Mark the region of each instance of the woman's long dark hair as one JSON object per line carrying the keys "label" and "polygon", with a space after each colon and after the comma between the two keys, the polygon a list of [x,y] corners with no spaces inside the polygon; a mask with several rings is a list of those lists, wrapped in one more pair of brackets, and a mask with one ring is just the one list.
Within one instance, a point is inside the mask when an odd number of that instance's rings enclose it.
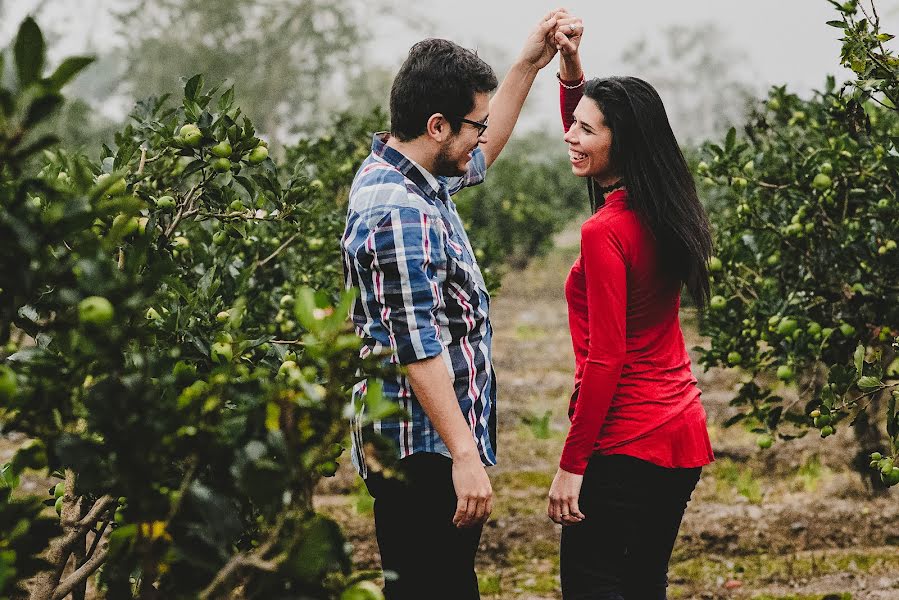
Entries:
{"label": "woman's long dark hair", "polygon": [[657,92],[649,83],[634,77],[594,78],[586,83],[585,95],[597,103],[612,134],[610,162],[622,178],[628,191],[628,205],[652,232],[658,244],[658,254],[662,270],[686,285],[696,305],[701,309],[707,304],[710,294],[707,262],[712,252],[712,243],[708,219],[698,197],[694,181],[670,126],[664,106]]}

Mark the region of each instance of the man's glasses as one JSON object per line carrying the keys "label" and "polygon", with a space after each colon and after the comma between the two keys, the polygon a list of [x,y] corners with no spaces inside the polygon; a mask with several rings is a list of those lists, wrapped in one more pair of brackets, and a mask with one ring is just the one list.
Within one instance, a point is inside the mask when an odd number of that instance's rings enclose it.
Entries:
{"label": "man's glasses", "polygon": [[475,121],[460,117],[457,118],[462,122],[473,126],[478,129],[478,137],[482,136],[486,130],[488,126],[487,119],[482,122]]}

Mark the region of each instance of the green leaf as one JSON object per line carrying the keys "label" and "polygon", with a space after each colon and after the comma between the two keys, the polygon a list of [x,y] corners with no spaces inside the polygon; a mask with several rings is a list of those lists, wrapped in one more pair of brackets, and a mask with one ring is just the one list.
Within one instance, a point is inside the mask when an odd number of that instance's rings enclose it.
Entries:
{"label": "green leaf", "polygon": [[856,347],[853,358],[855,368],[858,375],[860,376],[863,374],[863,370],[865,353],[865,347],[861,344]]}
{"label": "green leaf", "polygon": [[847,28],[847,24],[845,22],[837,20],[830,20],[832,21],[827,21],[826,24],[832,27],[838,28],[845,29]]}
{"label": "green leaf", "polygon": [[40,96],[28,107],[24,122],[24,126],[28,128],[32,127],[52,114],[63,102],[63,97],[56,93]]}
{"label": "green leaf", "polygon": [[218,104],[219,112],[225,112],[230,109],[233,103],[234,95],[234,87],[232,86],[222,94],[219,100]]}
{"label": "green leaf", "polygon": [[77,57],[70,57],[64,60],[49,78],[48,81],[52,89],[58,91],[69,82],[72,78],[89,65],[96,60],[92,57],[81,56]]}
{"label": "green leaf", "polygon": [[899,391],[894,390],[891,395],[888,401],[887,418],[887,432],[890,437],[895,439],[899,433],[899,413],[896,409],[897,399],[899,399]]}
{"label": "green leaf", "polygon": [[[204,79],[202,74],[197,74],[190,78],[185,85],[184,92],[185,98],[195,102],[198,92],[202,89],[203,85]],[[198,109],[197,113],[199,113]]]}
{"label": "green leaf", "polygon": [[45,135],[18,150],[15,155],[15,159],[20,161],[26,158],[58,143],[60,139],[54,135]]}
{"label": "green leaf", "polygon": [[14,46],[16,69],[20,88],[24,88],[33,82],[39,79],[43,68],[45,53],[45,43],[40,29],[32,17],[27,17],[22,23],[18,32]]}
{"label": "green leaf", "polygon": [[874,391],[882,387],[883,385],[882,381],[879,378],[871,376],[864,376],[859,379],[857,384],[859,388],[863,391],[868,392]]}
{"label": "green leaf", "polygon": [[736,140],[736,129],[733,127],[731,127],[728,132],[726,136],[725,143],[725,151],[729,152],[734,148]]}

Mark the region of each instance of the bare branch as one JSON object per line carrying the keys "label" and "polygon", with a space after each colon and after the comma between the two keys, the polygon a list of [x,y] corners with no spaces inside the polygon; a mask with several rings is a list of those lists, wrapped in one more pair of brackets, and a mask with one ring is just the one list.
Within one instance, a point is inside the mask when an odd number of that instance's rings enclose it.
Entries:
{"label": "bare branch", "polygon": [[105,546],[92,557],[87,562],[77,569],[58,585],[50,598],[53,600],[63,600],[78,585],[82,583],[102,565],[105,560],[109,549]]}
{"label": "bare branch", "polygon": [[300,233],[298,232],[291,236],[284,242],[270,255],[266,258],[256,263],[256,267],[261,267],[265,265],[272,260],[292,243],[295,239],[299,237]]}

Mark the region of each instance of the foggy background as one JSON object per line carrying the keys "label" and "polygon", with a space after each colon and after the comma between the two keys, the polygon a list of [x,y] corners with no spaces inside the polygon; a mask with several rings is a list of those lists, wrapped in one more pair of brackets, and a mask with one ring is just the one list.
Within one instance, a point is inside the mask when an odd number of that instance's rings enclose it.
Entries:
{"label": "foggy background", "polygon": [[[112,130],[125,120],[134,101],[152,93],[179,90],[179,78],[204,71],[209,85],[225,79],[236,84],[237,102],[277,145],[315,131],[340,109],[363,113],[378,105],[385,106],[390,81],[411,44],[425,37],[444,37],[476,50],[502,76],[517,54],[529,30],[554,6],[537,0],[503,2],[422,0],[410,5],[393,0],[376,3],[358,1],[284,0],[233,1],[165,0],[138,2],[131,0],[0,0],[0,41],[6,46],[24,16],[34,14],[48,39],[51,63],[71,54],[94,53],[99,59],[76,83],[71,92],[82,101],[79,114],[69,115],[68,141],[77,142]],[[759,0],[750,3],[727,0],[647,0],[619,3],[579,0],[566,3],[569,11],[585,20],[582,58],[588,75],[632,74],[647,79],[659,90],[681,143],[697,142],[719,133],[744,115],[748,97],[763,97],[770,85],[783,84],[801,96],[822,85],[827,73],[846,78],[838,64],[841,31],[825,24],[838,16],[827,0]],[[517,132],[542,131],[555,135],[559,130],[555,60],[538,77],[524,110]],[[879,0],[876,5],[886,32],[899,32],[899,0]]]}

